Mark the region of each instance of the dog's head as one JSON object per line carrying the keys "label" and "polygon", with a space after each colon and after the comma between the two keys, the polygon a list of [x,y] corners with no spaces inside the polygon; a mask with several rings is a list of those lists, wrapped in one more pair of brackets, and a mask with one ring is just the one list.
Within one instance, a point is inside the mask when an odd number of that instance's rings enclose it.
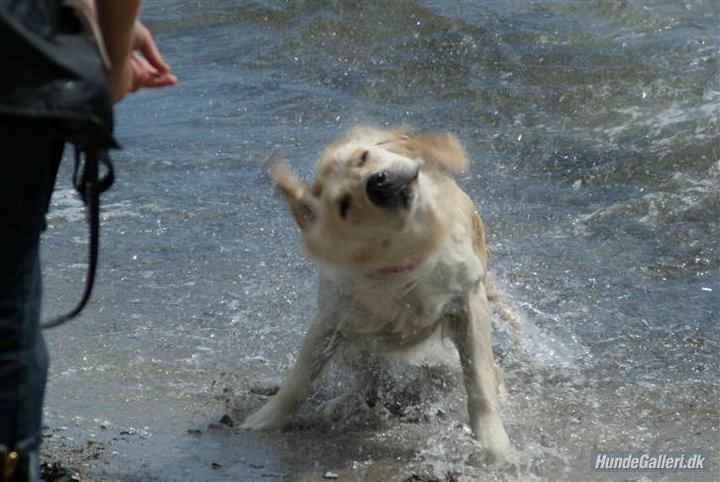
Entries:
{"label": "dog's head", "polygon": [[308,186],[297,178],[280,159],[273,159],[268,166],[269,175],[275,182],[303,233],[306,249],[315,258],[335,265],[375,269],[404,263],[425,253],[436,237],[437,223],[431,209],[433,190],[428,184],[427,170],[461,172],[467,166],[467,156],[457,140],[452,134],[415,134],[406,129],[386,130],[370,127],[360,127],[350,131],[327,148],[318,163],[312,185]]}

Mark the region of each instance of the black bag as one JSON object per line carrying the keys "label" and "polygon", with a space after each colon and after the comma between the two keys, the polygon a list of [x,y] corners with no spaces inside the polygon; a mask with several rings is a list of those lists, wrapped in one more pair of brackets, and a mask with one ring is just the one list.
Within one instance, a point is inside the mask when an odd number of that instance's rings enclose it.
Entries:
{"label": "black bag", "polygon": [[42,326],[47,327],[57,326],[78,315],[87,302],[92,290],[98,254],[99,236],[99,194],[112,184],[114,176],[107,150],[118,147],[112,136],[113,126],[112,100],[106,86],[102,62],[96,46],[86,33],[70,8],[65,7],[59,0],[0,0],[0,44],[4,50],[0,60],[0,116],[26,122],[35,120],[49,123],[54,136],[75,146],[75,167],[73,182],[88,209],[88,219],[90,230],[89,259],[85,289],[81,302],[69,313]]}
{"label": "black bag", "polygon": [[106,148],[116,146],[112,139],[113,121],[112,102],[106,87],[102,63],[96,47],[70,8],[64,7],[59,0],[0,0],[0,39],[4,51],[0,59],[0,69],[4,74],[0,79],[0,114],[31,119],[50,119],[58,122],[58,135],[65,140],[81,146],[95,145]]}

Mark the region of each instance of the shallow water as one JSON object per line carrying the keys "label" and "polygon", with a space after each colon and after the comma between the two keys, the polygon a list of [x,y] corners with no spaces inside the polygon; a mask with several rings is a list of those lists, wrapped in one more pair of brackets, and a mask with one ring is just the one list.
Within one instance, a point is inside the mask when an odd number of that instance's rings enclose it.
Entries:
{"label": "shallow water", "polygon": [[[317,480],[329,469],[350,480],[402,480],[414,474],[443,478],[455,474],[462,480],[524,479],[571,480],[638,479],[644,475],[590,472],[590,454],[595,451],[702,449],[716,465],[704,478],[717,479],[719,427],[720,159],[719,4],[715,2],[442,2],[185,2],[166,0],[146,3],[143,16],[182,81],[173,89],[132,95],[119,107],[117,137],[126,148],[115,155],[119,181],[104,198],[102,257],[94,299],[81,319],[48,334],[53,360],[46,412],[46,447],[91,480]],[[462,390],[451,374],[444,384],[398,368],[397,373],[410,395],[404,416],[366,408],[348,396],[338,421],[316,410],[353,389],[339,366],[329,371],[289,432],[259,435],[210,424],[227,413],[237,422],[263,400],[247,391],[261,377],[284,372],[292,363],[314,305],[314,268],[301,251],[296,229],[262,173],[261,162],[279,148],[297,171],[307,178],[323,145],[360,121],[388,125],[405,122],[423,130],[449,130],[461,137],[474,161],[461,183],[478,205],[489,229],[495,276],[519,312],[526,328],[517,338],[500,323],[494,346],[504,368],[509,397],[504,413],[509,435],[526,459],[518,474],[500,472],[475,461],[478,447],[463,428]],[[69,189],[67,165],[55,195],[44,244],[47,315],[66,309],[80,294],[86,238],[80,204]]]}

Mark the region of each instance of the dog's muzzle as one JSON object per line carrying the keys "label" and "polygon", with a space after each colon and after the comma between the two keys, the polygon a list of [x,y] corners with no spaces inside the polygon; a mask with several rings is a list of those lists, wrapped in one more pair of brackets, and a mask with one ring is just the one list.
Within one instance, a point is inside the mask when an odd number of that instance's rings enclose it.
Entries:
{"label": "dog's muzzle", "polygon": [[401,172],[379,171],[372,174],[368,179],[365,189],[367,195],[370,201],[381,207],[388,208],[396,208],[400,207],[409,209],[415,196],[415,190],[417,183],[419,168],[413,171],[407,172]]}

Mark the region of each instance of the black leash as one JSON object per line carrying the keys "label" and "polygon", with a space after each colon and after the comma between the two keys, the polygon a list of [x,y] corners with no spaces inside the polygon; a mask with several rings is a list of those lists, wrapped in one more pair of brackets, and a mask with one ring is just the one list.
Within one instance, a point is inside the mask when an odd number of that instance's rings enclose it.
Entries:
{"label": "black leash", "polygon": [[[73,175],[73,184],[87,208],[89,229],[89,245],[88,264],[83,295],[79,303],[69,312],[61,316],[41,324],[42,329],[56,328],[79,315],[86,305],[91,295],[94,283],[98,259],[99,247],[100,212],[100,194],[109,188],[114,181],[114,171],[106,149],[94,147],[88,148],[75,145],[75,161]],[[104,167],[104,173],[100,177],[100,164]],[[84,153],[84,163],[82,159]]]}

